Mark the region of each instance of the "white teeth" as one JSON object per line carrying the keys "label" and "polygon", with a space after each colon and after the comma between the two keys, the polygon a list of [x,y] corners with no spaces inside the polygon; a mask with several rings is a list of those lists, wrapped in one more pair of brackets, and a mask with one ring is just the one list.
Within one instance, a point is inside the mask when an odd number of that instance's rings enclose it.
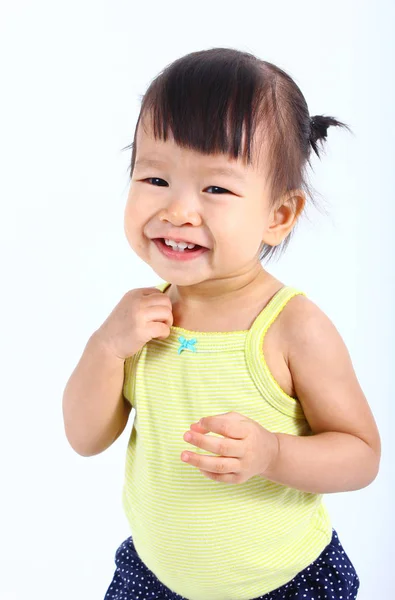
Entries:
{"label": "white teeth", "polygon": [[186,248],[191,249],[195,247],[195,244],[183,242],[178,242],[178,243],[173,240],[169,239],[165,239],[165,244],[172,247],[173,249],[177,249],[177,251],[184,251],[185,249]]}

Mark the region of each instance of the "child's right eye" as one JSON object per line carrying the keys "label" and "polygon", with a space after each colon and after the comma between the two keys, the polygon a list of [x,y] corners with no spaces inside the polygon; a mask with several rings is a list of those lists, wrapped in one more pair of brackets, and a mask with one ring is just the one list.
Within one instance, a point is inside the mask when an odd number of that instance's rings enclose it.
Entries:
{"label": "child's right eye", "polygon": [[161,181],[165,181],[163,179],[155,177],[150,177],[152,178],[147,178],[142,181],[146,181],[155,180]]}

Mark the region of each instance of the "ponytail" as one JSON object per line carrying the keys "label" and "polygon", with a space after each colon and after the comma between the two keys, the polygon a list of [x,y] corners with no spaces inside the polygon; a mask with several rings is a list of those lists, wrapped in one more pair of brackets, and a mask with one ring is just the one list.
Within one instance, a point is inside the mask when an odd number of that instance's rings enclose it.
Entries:
{"label": "ponytail", "polygon": [[327,131],[329,126],[337,126],[344,127],[350,131],[350,128],[345,124],[339,121],[332,117],[328,116],[321,115],[317,115],[310,118],[310,136],[309,140],[312,147],[317,156],[320,157],[319,150],[317,143],[320,139],[323,144],[327,137]]}

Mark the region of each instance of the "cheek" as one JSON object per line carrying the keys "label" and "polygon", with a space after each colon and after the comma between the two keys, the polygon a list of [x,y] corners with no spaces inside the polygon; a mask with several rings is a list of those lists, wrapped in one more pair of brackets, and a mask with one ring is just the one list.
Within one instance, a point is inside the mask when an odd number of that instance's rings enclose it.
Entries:
{"label": "cheek", "polygon": [[261,242],[264,228],[264,217],[261,210],[252,212],[252,208],[250,213],[246,210],[241,210],[226,216],[226,220],[222,220],[222,227],[220,226],[220,236],[223,243],[232,246],[232,253],[237,254],[251,254],[255,253]]}
{"label": "cheek", "polygon": [[126,235],[128,239],[136,237],[135,236],[135,232],[136,224],[133,212],[129,207],[128,210],[125,210],[124,219],[124,228]]}
{"label": "cheek", "polygon": [[141,231],[146,226],[147,222],[153,219],[158,209],[158,203],[157,199],[153,198],[146,194],[142,193],[138,188],[132,191],[134,192],[129,194],[124,213],[124,221],[130,231]]}
{"label": "cheek", "polygon": [[144,216],[141,210],[138,210],[136,203],[131,203],[129,202],[125,208],[124,217],[124,231],[128,241],[132,248],[133,248],[137,251],[138,247],[142,246],[143,242],[143,232],[145,223],[144,220]]}

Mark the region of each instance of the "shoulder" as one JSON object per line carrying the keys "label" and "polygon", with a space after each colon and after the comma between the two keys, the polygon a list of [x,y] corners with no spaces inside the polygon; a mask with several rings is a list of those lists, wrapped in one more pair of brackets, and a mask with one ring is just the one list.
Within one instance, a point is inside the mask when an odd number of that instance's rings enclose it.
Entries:
{"label": "shoulder", "polygon": [[299,350],[307,344],[311,347],[321,346],[325,343],[335,343],[341,340],[340,334],[332,321],[319,306],[306,296],[299,294],[292,297],[283,310],[282,321],[284,334],[287,342],[287,349],[289,354]]}
{"label": "shoulder", "polygon": [[283,333],[286,351],[285,355],[297,395],[307,416],[313,431],[317,432],[318,426],[322,425],[314,414],[314,420],[311,410],[318,411],[318,406],[334,405],[333,397],[336,396],[336,403],[350,394],[359,395],[358,384],[348,350],[340,334],[331,320],[314,302],[305,296],[299,295],[294,297],[287,304],[283,317]]}
{"label": "shoulder", "polygon": [[314,375],[319,378],[329,372],[336,373],[339,378],[351,369],[351,357],[344,341],[338,330],[332,321],[319,306],[306,296],[300,294],[291,298],[283,311],[281,332],[284,343],[284,358],[295,382],[299,376]]}

